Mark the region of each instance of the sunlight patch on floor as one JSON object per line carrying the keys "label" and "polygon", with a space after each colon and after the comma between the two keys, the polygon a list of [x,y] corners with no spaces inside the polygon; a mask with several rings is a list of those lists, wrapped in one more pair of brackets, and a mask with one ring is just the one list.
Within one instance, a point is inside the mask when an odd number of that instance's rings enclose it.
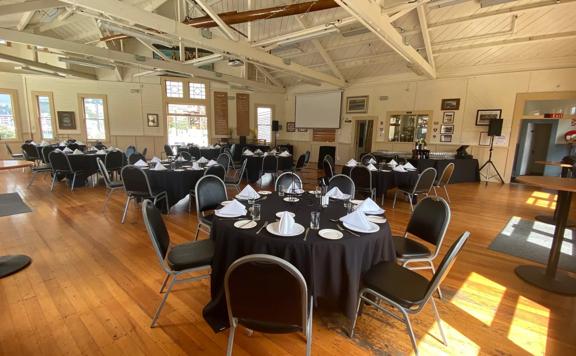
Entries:
{"label": "sunlight patch on floor", "polygon": [[472,272],[453,297],[451,303],[455,305],[467,313],[473,316],[487,325],[491,325],[498,307],[506,290],[505,287],[477,273]]}
{"label": "sunlight patch on floor", "polygon": [[526,204],[533,205],[546,208],[553,210],[556,208],[557,195],[552,194],[538,191],[534,191],[531,196],[527,199]]}
{"label": "sunlight patch on floor", "polygon": [[[444,346],[441,341],[441,338],[438,327],[436,322],[434,322],[430,329],[418,341],[418,334],[417,337],[419,352],[422,355],[471,355],[478,355],[480,352],[480,346],[475,343],[463,334],[442,319],[442,326],[448,341],[448,346]],[[414,355],[413,351],[410,355]]]}
{"label": "sunlight patch on floor", "polygon": [[546,353],[546,348],[550,310],[547,308],[527,298],[520,296],[518,300],[508,335],[508,339],[531,354],[538,355],[542,355]]}

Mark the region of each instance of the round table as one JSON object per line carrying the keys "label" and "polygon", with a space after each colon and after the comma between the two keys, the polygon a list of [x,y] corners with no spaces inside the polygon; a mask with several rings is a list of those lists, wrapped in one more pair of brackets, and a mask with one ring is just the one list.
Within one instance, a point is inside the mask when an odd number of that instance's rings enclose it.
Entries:
{"label": "round table", "polygon": [[[0,279],[21,270],[29,265],[32,261],[30,257],[25,255],[8,255],[4,256],[0,256]],[[28,167],[33,165],[33,162],[21,160],[4,160],[0,162],[0,171],[5,170]]]}
{"label": "round table", "polygon": [[[246,170],[246,175],[248,182],[256,182],[260,177],[260,172],[262,168],[262,161],[265,156],[262,154],[258,155],[256,154],[252,156],[243,155],[241,160],[248,159]],[[278,171],[288,171],[292,169],[293,165],[293,156],[291,155],[286,157],[278,155],[276,155],[278,162]]]}
{"label": "round table", "polygon": [[200,170],[191,170],[191,169],[182,167],[174,170],[169,169],[158,171],[150,169],[144,169],[148,176],[151,187],[154,192],[165,191],[167,192],[170,207],[173,206],[188,195],[195,187],[196,183],[204,174],[204,169]]}
{"label": "round table", "polygon": [[353,318],[356,308],[361,276],[377,263],[384,261],[391,261],[395,259],[395,251],[388,222],[380,225],[380,231],[370,234],[361,234],[360,238],[345,231],[341,240],[327,240],[319,236],[317,231],[310,230],[305,242],[303,234],[291,237],[279,237],[268,232],[265,228],[261,229],[266,223],[275,221],[277,212],[286,210],[294,212],[296,222],[308,228],[310,221],[310,212],[314,210],[321,211],[320,228],[337,229],[336,223],[329,221],[345,215],[346,211],[342,202],[333,200],[327,208],[321,209],[318,199],[305,192],[298,203],[288,203],[274,193],[259,201],[262,206],[261,219],[255,228],[247,230],[238,229],[233,226],[234,220],[215,217],[211,231],[211,237],[215,247],[211,277],[211,301],[204,309],[203,316],[215,331],[221,331],[228,327],[228,321],[224,288],[224,277],[227,269],[234,261],[243,256],[258,253],[270,254],[285,259],[294,265],[303,275],[307,283],[308,289],[316,301],[334,306],[348,317]]}
{"label": "round table", "polygon": [[[535,161],[535,163],[545,165],[559,167],[562,169],[561,173],[561,177],[565,177],[565,178],[569,177],[569,173],[572,169],[573,165],[560,162],[550,161]],[[539,215],[535,216],[535,220],[549,224],[554,225],[556,221],[557,212],[558,205],[555,210],[554,215]],[[576,222],[569,219],[567,222],[567,227],[571,227],[576,226]]]}
{"label": "round table", "polygon": [[518,182],[542,188],[556,190],[558,191],[557,213],[555,222],[556,224],[551,250],[546,268],[532,265],[524,265],[516,267],[515,271],[518,276],[525,281],[546,290],[556,293],[568,295],[576,295],[576,279],[572,278],[566,273],[557,270],[564,233],[566,226],[573,192],[576,192],[576,179],[571,178],[540,176],[521,176],[516,178]]}

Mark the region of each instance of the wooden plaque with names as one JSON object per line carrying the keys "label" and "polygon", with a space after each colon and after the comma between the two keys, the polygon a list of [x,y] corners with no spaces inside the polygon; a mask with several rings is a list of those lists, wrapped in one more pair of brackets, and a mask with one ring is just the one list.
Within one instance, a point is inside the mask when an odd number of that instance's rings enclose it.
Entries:
{"label": "wooden plaque with names", "polygon": [[313,129],[313,141],[320,142],[335,142],[335,134],[336,130],[334,129]]}
{"label": "wooden plaque with names", "polygon": [[237,123],[237,136],[250,136],[249,109],[250,111],[249,102],[249,94],[243,93],[237,93],[236,96]]}
{"label": "wooden plaque with names", "polygon": [[228,92],[214,92],[214,121],[215,135],[228,135]]}

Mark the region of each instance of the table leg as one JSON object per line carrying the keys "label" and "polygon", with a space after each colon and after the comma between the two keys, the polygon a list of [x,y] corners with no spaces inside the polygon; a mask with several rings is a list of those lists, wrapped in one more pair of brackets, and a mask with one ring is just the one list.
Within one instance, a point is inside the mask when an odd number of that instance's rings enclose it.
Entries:
{"label": "table leg", "polygon": [[2,278],[12,274],[28,266],[31,262],[31,258],[27,256],[23,255],[12,255],[8,256],[0,256],[0,278]]}
{"label": "table leg", "polygon": [[565,273],[557,270],[565,230],[572,197],[572,192],[559,191],[558,196],[558,202],[556,218],[556,226],[548,262],[546,268],[530,265],[519,266],[514,270],[518,276],[525,281],[531,284],[554,293],[569,295],[576,295],[576,280]]}

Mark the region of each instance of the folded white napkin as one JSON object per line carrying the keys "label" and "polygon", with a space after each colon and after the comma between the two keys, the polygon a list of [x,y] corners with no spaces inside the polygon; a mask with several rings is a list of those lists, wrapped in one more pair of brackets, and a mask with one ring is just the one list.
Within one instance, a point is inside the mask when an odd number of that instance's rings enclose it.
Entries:
{"label": "folded white napkin", "polygon": [[98,150],[97,149],[96,154],[106,154],[106,151],[104,150]]}
{"label": "folded white napkin", "polygon": [[264,152],[260,149],[258,149],[253,153],[257,154],[261,154]]}
{"label": "folded white napkin", "polygon": [[149,165],[143,160],[142,159],[138,160],[138,161],[134,163],[134,167],[135,166],[141,167]]}
{"label": "folded white napkin", "polygon": [[278,232],[283,235],[286,235],[291,234],[294,228],[295,221],[291,214],[287,211],[283,211],[281,215],[280,220],[278,227]]}
{"label": "folded white napkin", "polygon": [[70,153],[74,151],[70,149],[71,148],[65,147],[63,151],[65,153]]}
{"label": "folded white napkin", "polygon": [[222,208],[215,211],[218,216],[237,216],[246,215],[247,213],[245,206],[236,200],[231,200],[233,201]]}
{"label": "folded white napkin", "polygon": [[372,164],[376,164],[377,162],[374,158],[370,158],[369,163]]}
{"label": "folded white napkin", "polygon": [[60,141],[60,146],[66,146],[66,141],[62,141],[61,143]]}
{"label": "folded white napkin", "polygon": [[395,166],[399,164],[393,159],[389,162],[388,163],[389,166]]}
{"label": "folded white napkin", "polygon": [[243,153],[243,155],[249,156],[253,156],[254,154],[250,149],[246,149]]}
{"label": "folded white napkin", "polygon": [[84,143],[80,141],[76,141],[75,143],[79,145],[84,145]]}
{"label": "folded white napkin", "polygon": [[417,169],[409,162],[406,163],[402,166],[406,169],[412,170]]}
{"label": "folded white napkin", "polygon": [[285,192],[293,194],[296,194],[300,193],[301,189],[300,186],[296,182],[292,182],[287,188],[285,191]]}
{"label": "folded white napkin", "polygon": [[157,163],[161,162],[161,159],[155,156],[149,161],[152,162]]}
{"label": "folded white napkin", "polygon": [[58,148],[57,148],[53,151],[56,152],[64,152]]}
{"label": "folded white napkin", "polygon": [[84,154],[83,152],[78,149],[75,149],[72,154],[76,155],[80,155]]}
{"label": "folded white napkin", "polygon": [[340,218],[340,222],[341,221],[352,227],[356,228],[360,230],[370,230],[372,227],[371,223],[368,220],[365,214],[357,210],[345,216]]}
{"label": "folded white napkin", "polygon": [[359,204],[355,211],[372,214],[376,214],[381,212],[383,210],[370,198],[366,198],[363,202]]}
{"label": "folded white napkin", "polygon": [[407,172],[405,168],[403,166],[399,165],[398,166],[394,166],[393,169],[394,171],[399,172]]}
{"label": "folded white napkin", "polygon": [[343,200],[349,199],[351,195],[343,193],[338,187],[333,187],[333,188],[329,190],[326,194],[326,196],[336,199]]}
{"label": "folded white napkin", "polygon": [[378,169],[371,163],[366,167],[371,171],[375,171]]}
{"label": "folded white napkin", "polygon": [[37,145],[35,141],[31,141],[30,144],[35,145]]}
{"label": "folded white napkin", "polygon": [[187,161],[186,160],[183,156],[179,156],[176,160],[176,161],[181,162]]}
{"label": "folded white napkin", "polygon": [[222,147],[220,145],[216,145],[215,144],[214,148],[218,149]]}
{"label": "folded white napkin", "polygon": [[42,140],[40,144],[40,145],[44,146],[49,144],[47,141],[43,140]]}
{"label": "folded white napkin", "polygon": [[346,164],[346,166],[351,167],[352,167],[356,166],[358,162],[354,159],[350,159]]}
{"label": "folded white napkin", "polygon": [[164,166],[164,165],[160,163],[156,163],[155,168],[154,166],[153,170],[158,171],[163,171],[168,169]]}
{"label": "folded white napkin", "polygon": [[202,170],[202,169],[197,162],[193,162],[192,167],[193,170]]}
{"label": "folded white napkin", "polygon": [[197,162],[203,164],[201,163],[206,163],[209,161],[204,157],[202,156],[201,158],[197,160]]}
{"label": "folded white napkin", "polygon": [[277,152],[277,150],[275,149],[273,149],[269,152],[272,154],[276,154]]}
{"label": "folded white napkin", "polygon": [[248,185],[236,196],[242,199],[251,199],[249,198],[259,199],[260,197],[260,195],[249,185]]}
{"label": "folded white napkin", "polygon": [[218,162],[214,160],[211,159],[206,165],[209,167],[213,166],[218,164]]}
{"label": "folded white napkin", "polygon": [[279,156],[284,157],[289,157],[290,155],[291,154],[287,151],[283,151],[283,152],[279,154]]}

